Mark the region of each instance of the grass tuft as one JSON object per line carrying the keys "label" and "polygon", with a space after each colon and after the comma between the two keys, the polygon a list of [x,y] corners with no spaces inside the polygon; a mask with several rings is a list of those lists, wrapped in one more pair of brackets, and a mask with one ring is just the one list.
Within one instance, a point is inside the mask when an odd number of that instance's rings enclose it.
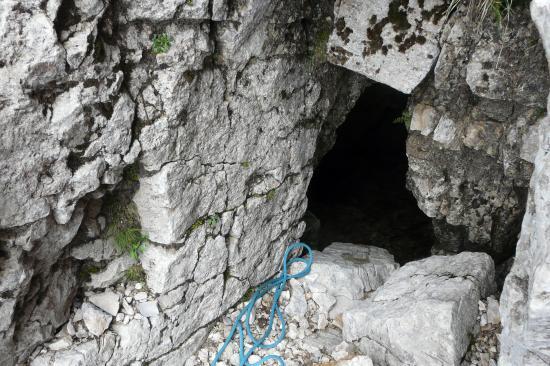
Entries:
{"label": "grass tuft", "polygon": [[128,281],[141,282],[145,282],[146,278],[145,271],[144,271],[142,266],[137,264],[132,266],[126,270],[125,275],[125,279]]}
{"label": "grass tuft", "polygon": [[468,14],[472,15],[477,19],[478,27],[481,27],[489,15],[491,14],[495,21],[500,25],[502,25],[504,19],[508,17],[510,14],[512,6],[516,5],[514,2],[521,4],[524,0],[451,0],[451,1],[444,15],[448,18],[453,11],[462,3],[466,3],[468,7]]}

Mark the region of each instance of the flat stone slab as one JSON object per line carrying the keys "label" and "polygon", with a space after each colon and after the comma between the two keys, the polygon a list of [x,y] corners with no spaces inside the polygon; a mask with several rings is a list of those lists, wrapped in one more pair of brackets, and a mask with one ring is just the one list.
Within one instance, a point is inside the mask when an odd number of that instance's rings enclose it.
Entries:
{"label": "flat stone slab", "polygon": [[422,81],[431,69],[440,52],[438,41],[444,18],[443,14],[447,6],[443,0],[373,0],[369,1],[359,0],[336,1],[335,8],[335,28],[328,42],[328,59],[331,63],[339,65],[408,94]]}
{"label": "flat stone slab", "polygon": [[460,361],[467,350],[478,313],[478,301],[492,293],[494,286],[494,264],[490,256],[484,253],[475,253],[466,252],[453,256],[433,256],[426,259],[409,263],[393,273],[386,283],[381,287],[367,300],[343,314],[343,334],[346,341],[356,341],[362,353],[369,355],[376,365],[421,365],[426,366],[459,365]]}
{"label": "flat stone slab", "polygon": [[366,245],[346,243],[333,243],[321,252],[313,251],[314,260],[309,274],[302,279],[290,283],[292,290],[291,304],[297,304],[304,303],[305,299],[301,301],[293,297],[298,296],[303,296],[303,292],[295,287],[304,285],[312,294],[312,298],[319,307],[319,313],[335,318],[345,310],[353,306],[357,302],[365,299],[366,295],[381,286],[399,266],[394,260],[393,256],[386,249]]}
{"label": "flat stone slab", "polygon": [[95,294],[89,296],[89,301],[96,306],[102,310],[112,315],[112,316],[116,316],[120,307],[119,300],[120,299],[118,294],[107,288],[104,292]]}

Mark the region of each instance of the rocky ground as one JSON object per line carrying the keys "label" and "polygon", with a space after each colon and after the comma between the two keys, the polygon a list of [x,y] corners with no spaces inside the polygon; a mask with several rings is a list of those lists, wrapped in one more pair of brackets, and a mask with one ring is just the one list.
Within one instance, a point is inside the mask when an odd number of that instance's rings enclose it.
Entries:
{"label": "rocky ground", "polygon": [[[362,353],[361,346],[354,342],[347,342],[343,333],[345,326],[342,321],[342,313],[337,308],[345,296],[319,296],[319,289],[327,285],[327,277],[318,278],[320,268],[314,267],[309,278],[291,281],[289,290],[283,292],[279,302],[287,321],[287,337],[273,350],[258,350],[249,360],[250,364],[269,354],[281,355],[289,366],[307,365],[332,366],[368,365],[372,362],[368,356]],[[478,365],[489,366],[495,365],[498,358],[500,325],[499,304],[493,295],[478,301],[470,346],[460,366]],[[185,365],[190,366],[208,366],[228,335],[236,317],[247,301],[242,301],[214,324],[206,343]],[[370,266],[365,262],[358,265],[357,257],[353,258],[353,252],[349,250],[347,259],[330,265],[329,270],[321,264],[325,273],[331,273],[334,279],[345,275],[346,269]],[[267,323],[272,297],[264,297],[254,313],[252,330],[260,335]],[[218,364],[222,366],[239,364],[237,339],[229,345]],[[359,275],[353,283],[348,283],[349,288],[359,284],[363,278]],[[268,341],[274,341],[280,333],[278,327]],[[334,313],[325,318],[327,304]],[[367,299],[374,295],[374,291],[368,291],[364,294]],[[278,365],[273,361],[267,361],[265,365]],[[391,266],[391,258],[386,256],[387,264]],[[337,302],[331,304],[331,298]],[[250,348],[250,342],[245,346]]]}
{"label": "rocky ground", "polygon": [[[424,319],[433,315],[424,305],[428,300],[439,316],[451,315],[469,335],[463,348],[460,331],[446,327],[449,323],[440,318],[426,329],[444,338],[452,338],[458,340],[447,346],[468,352],[457,355],[462,358],[461,366],[473,365],[494,366],[498,357],[500,324],[499,303],[493,295],[486,297],[493,287],[494,269],[488,255],[468,253],[455,256],[436,256],[399,267],[390,253],[378,247],[338,243],[334,243],[321,252],[314,251],[315,260],[310,274],[304,278],[291,280],[278,301],[288,325],[285,339],[273,350],[259,349],[248,361],[253,363],[270,354],[282,356],[288,366],[311,365],[339,366],[370,365],[370,357],[379,358],[375,353],[380,351],[368,346],[370,323],[378,331],[376,324],[378,319],[391,329],[393,320],[399,317],[399,309],[405,309],[408,319],[399,323],[402,339],[422,333],[422,327],[406,328],[407,320]],[[142,282],[130,281],[112,286],[103,291],[86,291],[82,299],[73,308],[70,320],[57,334],[54,339],[35,351],[31,365],[49,365],[62,359],[77,362],[69,350],[79,344],[84,345],[100,337],[120,325],[128,325],[131,321],[146,322],[152,326],[162,314],[166,299],[154,296]],[[249,294],[213,324],[203,347],[186,361],[185,366],[208,366],[229,334],[238,314],[248,302]],[[259,337],[267,326],[273,297],[269,294],[258,302],[251,320],[253,333]],[[221,358],[220,366],[239,365],[238,341],[236,336]],[[473,303],[473,312],[454,313],[447,305],[458,299],[465,309]],[[396,355],[410,352],[410,344],[388,345],[389,350]],[[438,349],[440,343],[427,339],[431,344],[422,344],[423,340],[418,340],[414,347]],[[276,321],[274,330],[266,343],[271,343],[280,335],[280,322]],[[369,319],[368,312],[378,306],[383,308],[382,313],[375,313],[377,320]],[[435,285],[440,286],[427,292],[418,289]],[[299,271],[301,264],[292,266],[291,271]],[[402,284],[402,289],[395,290],[394,283]],[[265,365],[277,365],[276,361],[270,360]],[[252,343],[245,342],[245,346],[248,350]],[[474,263],[470,268],[463,262]],[[463,284],[469,286],[462,291]]]}

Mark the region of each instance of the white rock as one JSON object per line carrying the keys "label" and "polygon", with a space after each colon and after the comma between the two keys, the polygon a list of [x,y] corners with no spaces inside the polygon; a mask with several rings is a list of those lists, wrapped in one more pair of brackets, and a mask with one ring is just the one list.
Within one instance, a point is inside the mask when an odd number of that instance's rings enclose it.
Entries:
{"label": "white rock", "polygon": [[487,309],[486,305],[485,304],[481,299],[478,303],[478,307],[480,311],[486,311]]}
{"label": "white rock", "polygon": [[372,361],[369,357],[365,356],[357,356],[349,360],[345,360],[337,362],[335,366],[373,366],[373,362]]}
{"label": "white rock", "polygon": [[307,304],[304,291],[302,287],[298,281],[294,279],[290,279],[289,283],[291,287],[291,295],[290,300],[285,308],[285,313],[294,318],[299,318],[304,317],[307,311]]}
{"label": "white rock", "polygon": [[[333,243],[321,252],[313,251],[314,261],[309,275],[299,281],[307,288],[306,299],[309,292],[315,303],[320,307],[319,312],[327,314],[333,308],[328,317],[332,319],[337,317],[345,310],[356,303],[356,300],[363,300],[367,293],[374,290],[384,283],[393,271],[399,267],[395,262],[392,255],[386,250],[378,247],[343,243]],[[292,271],[298,271],[303,266],[299,264],[292,267]]]}
{"label": "white rock", "polygon": [[464,252],[455,256],[435,256],[407,264],[393,274],[384,285],[359,307],[343,314],[343,333],[346,341],[360,340],[359,345],[362,354],[368,354],[374,362],[392,366],[405,364],[430,365],[458,365],[470,343],[469,337],[477,321],[478,301],[494,290],[494,265],[492,260],[487,254]]}
{"label": "white rock", "polygon": [[69,337],[62,337],[55,340],[47,345],[48,349],[52,350],[53,351],[58,351],[70,347],[73,343],[71,338]]}
{"label": "white rock", "polygon": [[75,329],[72,321],[70,320],[67,322],[66,329],[68,335],[73,336],[76,334],[76,330]]}
{"label": "white rock", "polygon": [[123,312],[128,315],[134,315],[135,312],[134,311],[133,307],[129,305],[125,297],[122,301]]}
{"label": "white rock", "polygon": [[[404,9],[399,3],[390,2],[386,0],[372,0],[367,5],[361,0],[335,2],[335,27],[328,44],[328,61],[342,66],[366,76],[370,79],[386,84],[404,93],[410,93],[425,77],[431,69],[439,54],[439,34],[445,21],[437,21],[435,16],[424,16],[431,11],[438,12],[437,8],[445,4],[442,0],[436,0],[424,3],[422,7],[416,2],[407,2]],[[391,6],[400,8],[390,13]]]}
{"label": "white rock", "polygon": [[112,316],[116,316],[118,312],[120,306],[119,301],[120,298],[119,294],[114,292],[110,289],[106,289],[103,293],[99,293],[89,296],[88,300],[99,308],[112,315]]}
{"label": "white rock", "polygon": [[257,355],[252,355],[248,358],[248,362],[251,364],[252,364],[256,363],[260,361],[261,357]]}
{"label": "white rock", "polygon": [[147,302],[139,302],[137,306],[139,313],[145,317],[150,317],[157,316],[159,313],[157,301],[145,301]]}
{"label": "white rock", "polygon": [[147,299],[147,293],[145,292],[138,292],[138,293],[134,295],[134,300],[139,302]]}
{"label": "white rock", "polygon": [[91,303],[85,302],[82,306],[82,311],[83,319],[84,323],[89,331],[91,333],[97,337],[101,336],[104,332],[109,326],[112,320],[112,316],[93,305]]}
{"label": "white rock", "polygon": [[494,325],[500,324],[501,320],[498,300],[492,297],[490,297],[486,300],[488,301],[487,312],[487,322],[491,324],[496,324]]}

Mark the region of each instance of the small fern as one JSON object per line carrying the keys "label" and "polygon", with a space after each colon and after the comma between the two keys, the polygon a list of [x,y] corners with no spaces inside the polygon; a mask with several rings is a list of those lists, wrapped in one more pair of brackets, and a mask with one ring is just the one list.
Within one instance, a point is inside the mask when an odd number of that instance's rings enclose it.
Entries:
{"label": "small fern", "polygon": [[155,54],[159,54],[166,53],[170,49],[171,43],[170,37],[165,33],[159,35],[158,34],[153,36],[152,52]]}
{"label": "small fern", "polygon": [[209,226],[212,227],[216,226],[220,219],[219,215],[215,214],[208,217],[206,221]]}
{"label": "small fern", "polygon": [[410,130],[410,127],[412,119],[412,114],[408,111],[404,111],[402,115],[394,120],[393,123],[398,124],[404,124],[407,130]]}

